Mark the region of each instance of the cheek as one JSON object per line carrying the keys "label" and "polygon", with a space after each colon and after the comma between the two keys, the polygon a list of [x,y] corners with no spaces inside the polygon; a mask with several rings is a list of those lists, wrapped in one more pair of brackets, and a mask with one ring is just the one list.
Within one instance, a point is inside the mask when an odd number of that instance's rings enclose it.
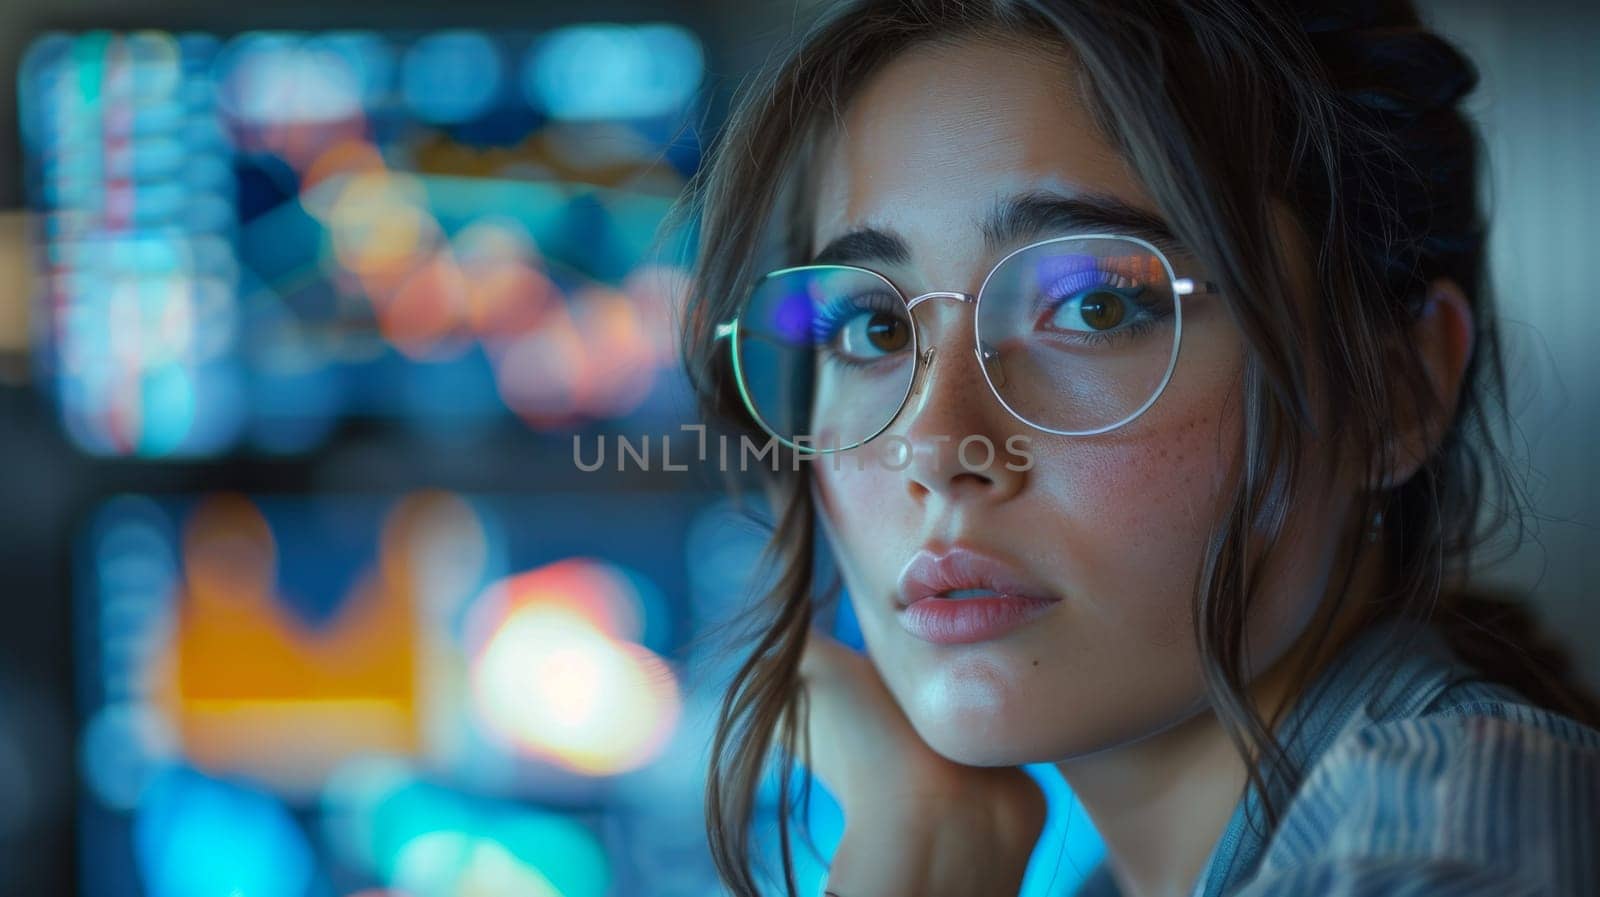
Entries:
{"label": "cheek", "polygon": [[1089,446],[1053,445],[1036,451],[1036,488],[1044,492],[1047,504],[1059,509],[1057,543],[1070,553],[1075,590],[1102,618],[1158,647],[1189,644],[1189,600],[1211,527],[1222,511],[1237,453],[1238,420],[1218,401],[1206,403],[1172,403],[1158,413],[1154,408],[1116,439],[1102,439]]}
{"label": "cheek", "polygon": [[1059,465],[1072,468],[1057,480],[1069,499],[1085,511],[1077,515],[1102,524],[1105,529],[1120,536],[1130,548],[1164,546],[1173,533],[1201,529],[1214,519],[1215,502],[1224,483],[1222,473],[1234,463],[1234,452],[1224,444],[1216,409],[1189,409],[1179,415],[1163,415],[1126,439],[1062,460]]}
{"label": "cheek", "polygon": [[[875,517],[882,521],[884,512],[909,504],[902,499],[908,496],[907,473],[899,469],[902,456],[895,444],[879,440],[852,450],[824,455],[806,463],[811,463],[819,511],[844,535],[856,521]],[[878,530],[879,539],[864,544],[880,542],[884,533],[881,526]]]}
{"label": "cheek", "polygon": [[[1320,489],[1309,483],[1303,485],[1285,519],[1282,534],[1262,572],[1261,600],[1252,613],[1249,639],[1252,668],[1261,670],[1276,662],[1289,645],[1305,631],[1341,568],[1339,564],[1340,532],[1328,522],[1344,520],[1350,512],[1351,496],[1331,480],[1327,489]],[[1309,469],[1318,460],[1309,458],[1303,465]]]}
{"label": "cheek", "polygon": [[[813,462],[813,494],[819,519],[827,536],[828,546],[852,600],[856,603],[892,589],[900,567],[919,546],[911,541],[919,530],[912,503],[905,500],[904,474],[878,467],[876,457],[867,458],[864,471],[857,468],[855,456],[866,448]],[[885,620],[866,607],[855,612],[864,635],[870,642],[872,633]]]}

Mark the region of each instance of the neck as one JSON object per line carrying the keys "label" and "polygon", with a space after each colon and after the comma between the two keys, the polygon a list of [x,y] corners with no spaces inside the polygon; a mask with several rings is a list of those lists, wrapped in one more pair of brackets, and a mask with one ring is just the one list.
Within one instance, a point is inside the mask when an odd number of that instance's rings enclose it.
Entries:
{"label": "neck", "polygon": [[[1124,897],[1186,897],[1191,893],[1243,793],[1248,779],[1248,767],[1213,710],[1207,709],[1170,728],[1131,743],[1058,763],[1057,767],[1093,821],[1107,848],[1107,863]],[[1268,724],[1283,718],[1299,686],[1331,659],[1360,625],[1361,576],[1351,583],[1351,595],[1322,639],[1320,620],[1310,625],[1276,662],[1250,682],[1245,695]]]}
{"label": "neck", "polygon": [[1159,734],[1129,745],[1057,764],[1059,769],[1094,823],[1107,847],[1107,864],[1126,897],[1182,897],[1190,892],[1246,783],[1246,768],[1214,715],[1207,711]]}

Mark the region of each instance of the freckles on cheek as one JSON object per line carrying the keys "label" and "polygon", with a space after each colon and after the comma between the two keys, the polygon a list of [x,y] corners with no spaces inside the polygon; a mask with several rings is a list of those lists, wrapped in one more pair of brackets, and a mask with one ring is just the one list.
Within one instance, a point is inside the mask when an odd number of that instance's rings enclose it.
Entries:
{"label": "freckles on cheek", "polygon": [[1078,490],[1081,500],[1098,511],[1096,516],[1125,539],[1155,548],[1170,544],[1173,534],[1206,528],[1215,518],[1226,457],[1218,445],[1216,419],[1209,415],[1198,415],[1172,421],[1107,449],[1092,460],[1083,471]]}
{"label": "freckles on cheek", "polygon": [[1053,488],[1065,515],[1074,564],[1086,597],[1113,620],[1159,645],[1186,644],[1189,628],[1189,605],[1195,577],[1209,531],[1220,510],[1220,475],[1225,458],[1218,445],[1216,417],[1208,413],[1157,419],[1120,440],[1099,445],[1093,452],[1071,452],[1055,459],[1040,459],[1059,479]]}

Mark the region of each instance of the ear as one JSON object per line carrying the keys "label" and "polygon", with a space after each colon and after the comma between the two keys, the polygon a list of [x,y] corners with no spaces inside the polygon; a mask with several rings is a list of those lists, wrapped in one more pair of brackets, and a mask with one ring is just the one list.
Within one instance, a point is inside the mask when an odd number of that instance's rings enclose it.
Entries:
{"label": "ear", "polygon": [[1432,401],[1420,407],[1409,395],[1397,395],[1398,417],[1391,443],[1393,451],[1391,466],[1379,488],[1392,489],[1408,481],[1435,451],[1454,418],[1464,377],[1475,344],[1475,317],[1470,304],[1457,282],[1441,277],[1430,284],[1423,307],[1408,329],[1407,340],[1417,354],[1428,380]]}

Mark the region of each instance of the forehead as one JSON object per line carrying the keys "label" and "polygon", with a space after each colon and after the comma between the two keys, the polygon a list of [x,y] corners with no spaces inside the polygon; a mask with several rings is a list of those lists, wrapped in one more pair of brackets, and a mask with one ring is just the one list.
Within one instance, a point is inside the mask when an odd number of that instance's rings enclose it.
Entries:
{"label": "forehead", "polygon": [[1123,159],[1099,133],[1077,85],[1077,71],[1067,51],[997,44],[994,40],[970,39],[951,44],[925,44],[907,49],[875,72],[845,108],[821,155],[813,241],[816,247],[854,228],[871,227],[897,232],[911,246],[913,258],[930,256],[951,261],[970,254],[984,214],[1005,197],[1032,190],[1108,195],[1154,214],[1155,207]]}

